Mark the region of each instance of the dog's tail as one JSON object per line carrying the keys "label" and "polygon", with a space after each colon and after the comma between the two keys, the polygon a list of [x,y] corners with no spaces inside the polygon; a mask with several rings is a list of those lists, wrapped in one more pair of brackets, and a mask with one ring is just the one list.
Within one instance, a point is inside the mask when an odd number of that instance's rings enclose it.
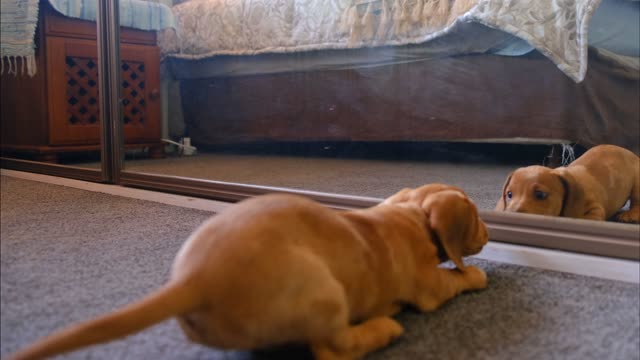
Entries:
{"label": "dog's tail", "polygon": [[197,308],[200,303],[200,297],[196,292],[194,286],[185,281],[175,281],[168,284],[142,299],[106,315],[63,329],[44,338],[23,350],[8,358],[12,360],[40,359],[63,353],[83,347],[106,342],[130,335],[169,318]]}

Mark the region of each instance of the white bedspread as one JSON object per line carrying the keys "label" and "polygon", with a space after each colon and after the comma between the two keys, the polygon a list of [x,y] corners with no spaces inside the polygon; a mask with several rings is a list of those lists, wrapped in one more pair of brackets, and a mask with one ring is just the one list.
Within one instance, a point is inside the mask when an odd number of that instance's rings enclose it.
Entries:
{"label": "white bedspread", "polygon": [[422,43],[446,34],[459,22],[477,22],[512,34],[525,40],[553,61],[559,68],[576,82],[583,81],[587,67],[587,31],[590,19],[601,0],[342,0],[192,0],[173,7],[178,24],[178,34],[168,31],[161,34],[159,42],[166,56],[185,59],[202,59],[218,55],[250,55],[270,53],[284,53],[328,49],[345,49]]}

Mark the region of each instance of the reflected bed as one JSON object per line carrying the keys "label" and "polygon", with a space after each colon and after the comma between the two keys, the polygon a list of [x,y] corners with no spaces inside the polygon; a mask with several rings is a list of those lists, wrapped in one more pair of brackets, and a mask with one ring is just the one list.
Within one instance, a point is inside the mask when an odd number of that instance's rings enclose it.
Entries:
{"label": "reflected bed", "polygon": [[[611,0],[604,3],[591,19],[584,10],[573,31],[567,30],[565,54],[556,55],[554,49],[559,46],[548,38],[522,35],[526,28],[513,29],[500,22],[494,22],[518,36],[479,24],[489,21],[476,15],[455,19],[454,9],[460,1],[452,1],[451,16],[440,28],[416,29],[404,36],[353,39],[355,30],[351,27],[351,35],[325,34],[325,39],[335,40],[330,47],[324,43],[306,51],[296,51],[298,43],[268,50],[269,40],[261,38],[243,48],[231,39],[176,39],[166,34],[160,38],[170,74],[181,83],[182,109],[186,134],[197,144],[208,145],[262,141],[469,141],[577,143],[587,147],[602,143],[618,144],[638,153],[640,125],[638,47],[634,30],[637,25],[638,4],[629,1]],[[205,13],[210,2],[194,0],[173,7],[184,37],[198,31],[199,21],[186,19],[188,6]],[[386,1],[355,1],[363,23],[368,12]],[[577,6],[598,6],[593,1],[583,0]],[[586,43],[586,25],[594,38]],[[413,44],[419,35],[428,41]],[[239,43],[250,38],[243,35],[237,38]],[[301,36],[292,30],[291,39]],[[335,0],[332,4],[351,3]]]}

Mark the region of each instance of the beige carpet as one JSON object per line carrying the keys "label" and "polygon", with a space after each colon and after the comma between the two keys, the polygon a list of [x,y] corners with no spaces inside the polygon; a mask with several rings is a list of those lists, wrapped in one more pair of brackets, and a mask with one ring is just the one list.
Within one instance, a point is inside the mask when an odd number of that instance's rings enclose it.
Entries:
{"label": "beige carpet", "polygon": [[[0,354],[2,358],[33,340],[65,325],[112,310],[142,296],[166,281],[172,259],[191,231],[212,214],[200,211],[11,178],[3,176],[1,180],[0,237]],[[535,360],[546,359],[638,359],[640,355],[640,289],[637,285],[478,260],[467,259],[486,270],[490,282],[486,290],[462,295],[433,313],[423,314],[407,311],[397,317],[406,329],[405,335],[391,346],[370,356],[368,360],[447,359]],[[217,360],[284,359],[309,360],[305,349],[288,349],[270,353],[216,350],[188,343],[174,321],[167,321],[126,339],[80,351],[63,358],[74,359],[205,359]]]}

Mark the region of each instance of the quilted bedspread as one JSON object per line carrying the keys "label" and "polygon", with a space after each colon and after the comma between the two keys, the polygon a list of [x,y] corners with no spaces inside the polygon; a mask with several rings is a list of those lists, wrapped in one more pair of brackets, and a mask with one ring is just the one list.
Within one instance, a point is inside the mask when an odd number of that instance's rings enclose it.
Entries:
{"label": "quilted bedspread", "polygon": [[459,22],[478,22],[524,39],[554,62],[559,68],[576,82],[583,81],[587,67],[587,31],[590,19],[601,0],[346,0],[189,0],[173,7],[179,31],[164,31],[159,40],[165,56],[187,59],[201,59],[219,55],[248,55],[330,49],[343,49],[414,44],[422,43],[446,34]]}

